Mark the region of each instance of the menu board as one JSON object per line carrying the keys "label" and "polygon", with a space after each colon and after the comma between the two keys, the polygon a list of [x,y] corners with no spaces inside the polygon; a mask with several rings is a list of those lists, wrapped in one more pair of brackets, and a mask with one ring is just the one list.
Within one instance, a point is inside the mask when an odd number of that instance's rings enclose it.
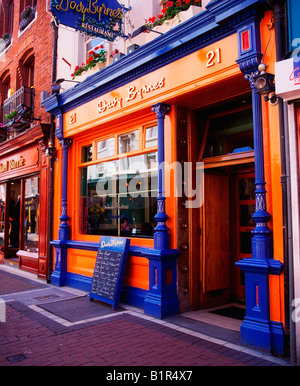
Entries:
{"label": "menu board", "polygon": [[100,243],[97,254],[94,271],[91,289],[89,296],[89,300],[97,299],[111,304],[113,309],[117,309],[121,293],[123,280],[125,271],[129,248],[130,240],[125,238],[102,236],[100,239]]}

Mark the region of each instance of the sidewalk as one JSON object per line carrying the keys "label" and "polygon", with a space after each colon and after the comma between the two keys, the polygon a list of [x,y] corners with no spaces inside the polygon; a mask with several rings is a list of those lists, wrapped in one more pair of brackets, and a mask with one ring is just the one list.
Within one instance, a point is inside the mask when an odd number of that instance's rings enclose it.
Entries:
{"label": "sidewalk", "polygon": [[[269,354],[255,350],[197,331],[197,327],[182,327],[182,319],[174,317],[160,320],[143,314],[141,310],[121,304],[117,311],[113,311],[109,305],[96,301],[89,301],[88,293],[67,287],[57,288],[38,279],[33,275],[6,265],[0,265],[0,298],[5,304],[5,321],[1,321],[0,312],[0,366],[134,366],[138,368],[146,366],[168,366],[174,368],[184,366],[198,367],[203,366],[292,366],[287,359],[275,357]],[[142,377],[147,378],[147,374]]]}

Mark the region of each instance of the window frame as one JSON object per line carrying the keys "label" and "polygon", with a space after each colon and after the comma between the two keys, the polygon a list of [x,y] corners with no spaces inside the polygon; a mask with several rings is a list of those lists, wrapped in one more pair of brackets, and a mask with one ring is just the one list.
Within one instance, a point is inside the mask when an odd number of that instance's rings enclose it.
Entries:
{"label": "window frame", "polygon": [[[92,235],[80,233],[80,211],[81,183],[80,178],[82,168],[90,166],[118,160],[124,158],[157,152],[159,147],[157,145],[146,148],[145,145],[146,129],[150,127],[157,126],[157,121],[151,121],[151,122],[137,126],[131,126],[117,132],[111,131],[107,134],[95,136],[92,140],[87,138],[78,141],[74,147],[74,151],[73,155],[76,166],[74,178],[77,189],[75,189],[76,193],[73,197],[71,205],[73,206],[75,215],[74,221],[74,225],[72,233],[72,237],[77,240],[98,242],[101,235]],[[119,154],[118,149],[118,137],[135,130],[139,130],[139,144],[138,149],[125,153]],[[97,159],[97,142],[114,137],[115,141],[114,146],[114,155],[99,159]],[[153,246],[153,237],[129,237],[128,238],[132,239],[136,245],[142,245]],[[82,148],[90,145],[92,148],[92,161],[82,162],[81,155]]]}

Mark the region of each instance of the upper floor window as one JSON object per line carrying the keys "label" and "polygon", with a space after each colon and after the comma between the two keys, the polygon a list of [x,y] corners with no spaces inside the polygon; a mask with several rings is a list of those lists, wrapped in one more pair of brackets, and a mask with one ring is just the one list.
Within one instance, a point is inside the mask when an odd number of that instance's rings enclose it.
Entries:
{"label": "upper floor window", "polygon": [[4,72],[4,73],[0,78],[0,104],[2,105],[4,101],[8,98],[8,94],[10,87],[10,75],[9,70],[8,70]]}
{"label": "upper floor window", "polygon": [[90,36],[86,36],[85,39],[85,43],[86,59],[88,59],[90,55],[89,54],[90,50],[91,51],[97,52],[96,53],[102,49],[106,49],[106,44],[105,40],[98,38],[91,38]]}
{"label": "upper floor window", "polygon": [[1,4],[0,11],[0,38],[1,38],[5,41],[6,41],[10,40],[13,29],[14,6],[14,1],[12,0],[10,1],[4,2]]}
{"label": "upper floor window", "polygon": [[28,50],[22,57],[19,62],[19,67],[18,88],[23,87],[21,86],[33,87],[34,85],[34,54],[33,50]]}
{"label": "upper floor window", "polygon": [[38,0],[21,0],[20,3],[19,15],[20,17],[20,29],[21,31],[25,29],[29,23],[33,20],[35,16],[35,12],[37,1]]}

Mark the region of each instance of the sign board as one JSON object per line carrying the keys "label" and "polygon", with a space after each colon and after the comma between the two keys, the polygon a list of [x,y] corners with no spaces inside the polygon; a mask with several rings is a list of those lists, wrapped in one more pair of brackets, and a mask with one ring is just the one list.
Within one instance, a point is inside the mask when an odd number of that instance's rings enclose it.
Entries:
{"label": "sign board", "polygon": [[291,58],[286,60],[275,63],[275,86],[276,88],[275,93],[286,101],[299,98],[300,96],[300,62],[298,57],[294,57],[296,58]]}
{"label": "sign board", "polygon": [[76,29],[88,35],[103,38],[109,41],[114,41],[116,37],[123,36],[123,17],[127,9],[116,0],[51,0],[50,5],[50,10],[57,19],[59,23]]}
{"label": "sign board", "polygon": [[117,309],[121,293],[123,280],[125,271],[129,248],[130,240],[125,238],[102,236],[100,239],[100,243],[96,259],[91,289],[89,297],[90,300],[95,299],[111,304],[113,309]]}

